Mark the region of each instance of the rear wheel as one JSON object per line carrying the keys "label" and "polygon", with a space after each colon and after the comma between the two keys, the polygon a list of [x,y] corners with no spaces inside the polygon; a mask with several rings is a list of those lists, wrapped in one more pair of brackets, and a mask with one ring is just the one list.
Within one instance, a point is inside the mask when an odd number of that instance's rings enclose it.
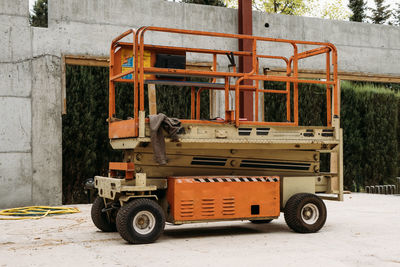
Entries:
{"label": "rear wheel", "polygon": [[92,205],[91,212],[91,216],[92,220],[96,227],[102,231],[107,232],[115,232],[116,230],[115,217],[115,212],[111,211],[102,211],[106,208],[105,207],[104,199],[98,196],[97,196],[95,200]]}
{"label": "rear wheel", "polygon": [[269,223],[274,219],[268,219],[266,220],[250,220],[251,223],[256,224],[265,224]]}
{"label": "rear wheel", "polygon": [[149,199],[136,199],[121,207],[117,215],[117,228],[122,238],[129,242],[138,244],[142,243],[153,243],[162,233],[165,226],[165,216],[163,210],[157,202]]}
{"label": "rear wheel", "polygon": [[313,194],[305,193],[300,193],[295,195],[294,195],[288,200],[284,209],[284,217],[287,224],[290,228],[296,232],[301,233],[313,233],[318,231],[322,228],[325,223],[327,216],[326,206],[322,200],[317,196]]}

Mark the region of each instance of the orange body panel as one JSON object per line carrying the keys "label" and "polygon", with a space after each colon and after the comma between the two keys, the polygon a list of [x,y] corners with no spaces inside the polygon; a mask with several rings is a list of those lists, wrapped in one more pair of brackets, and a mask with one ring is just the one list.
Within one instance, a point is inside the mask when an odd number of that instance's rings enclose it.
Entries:
{"label": "orange body panel", "polygon": [[132,162],[109,162],[109,169],[111,173],[111,177],[115,175],[115,171],[125,171],[125,179],[133,179],[134,175],[134,163]]}
{"label": "orange body panel", "polygon": [[112,139],[125,138],[135,136],[135,132],[136,126],[135,120],[121,120],[123,121],[118,121],[110,122],[109,125],[109,138]]}
{"label": "orange body panel", "polygon": [[109,169],[112,170],[130,171],[134,171],[134,163],[132,162],[109,162]]}
{"label": "orange body panel", "polygon": [[174,222],[185,221],[220,220],[238,219],[243,218],[278,217],[280,213],[280,186],[279,177],[251,176],[242,177],[240,176],[194,176],[190,177],[168,177],[168,189],[167,196]]}

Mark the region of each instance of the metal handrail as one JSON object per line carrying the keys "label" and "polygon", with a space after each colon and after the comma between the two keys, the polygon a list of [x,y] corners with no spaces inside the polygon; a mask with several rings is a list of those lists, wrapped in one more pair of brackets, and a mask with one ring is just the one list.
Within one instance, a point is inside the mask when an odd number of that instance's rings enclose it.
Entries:
{"label": "metal handrail", "polygon": [[[240,102],[239,95],[241,91],[248,90],[255,92],[255,119],[254,124],[259,125],[281,125],[286,123],[268,122],[258,122],[258,101],[259,93],[286,93],[287,119],[286,125],[298,125],[298,83],[325,84],[327,89],[327,126],[332,126],[332,117],[339,117],[337,61],[337,52],[336,48],[333,44],[324,42],[314,42],[261,37],[246,35],[187,30],[157,27],[150,27],[142,27],[136,30],[129,30],[113,40],[111,48],[110,68],[112,68],[114,60],[114,52],[119,40],[132,33],[133,35],[133,41],[132,45],[134,61],[134,66],[132,70],[114,75],[112,71],[110,71],[110,118],[115,112],[115,96],[111,89],[115,90],[114,83],[127,74],[134,74],[134,118],[137,123],[139,110],[144,111],[144,92],[145,74],[153,73],[211,77],[215,83],[217,77],[225,79],[225,104],[225,109],[226,115],[229,111],[229,91],[234,89],[235,93],[235,123],[237,127],[242,123],[239,119],[239,112]],[[252,66],[251,71],[239,73],[234,68],[234,72],[225,72],[217,71],[217,55],[225,54],[231,51],[223,50],[166,46],[145,44],[144,39],[144,34],[148,31],[178,34],[193,35],[248,40],[252,41],[252,51],[232,51],[234,56],[247,56],[252,58]],[[185,52],[208,54],[213,55],[213,69],[209,71],[205,71],[181,69],[169,69],[150,67],[144,67],[144,51],[146,47],[174,49]],[[299,60],[322,54],[326,54],[326,81],[299,79],[298,66]],[[290,44],[293,48],[293,56],[289,58],[269,55],[257,54],[257,44],[260,42],[274,42]],[[259,64],[259,60],[264,58],[273,59],[277,59],[285,61],[287,68],[286,76],[276,76],[262,75],[258,74]],[[259,81],[273,81],[286,82],[286,90],[273,90],[259,89]],[[297,45],[316,45],[321,47],[303,52],[299,53]],[[257,84],[250,89],[240,85],[240,83],[245,80],[250,80]],[[293,123],[291,120],[290,84],[293,84]],[[199,100],[196,110],[192,106],[192,120],[194,116],[199,120]],[[221,88],[208,88],[206,86],[197,93],[197,98],[204,89],[217,90],[221,90]],[[237,78],[236,82],[234,86],[229,84],[229,77]],[[330,61],[332,57],[333,76],[331,80]],[[331,110],[333,105],[333,116]],[[333,100],[331,95],[333,93]]]}

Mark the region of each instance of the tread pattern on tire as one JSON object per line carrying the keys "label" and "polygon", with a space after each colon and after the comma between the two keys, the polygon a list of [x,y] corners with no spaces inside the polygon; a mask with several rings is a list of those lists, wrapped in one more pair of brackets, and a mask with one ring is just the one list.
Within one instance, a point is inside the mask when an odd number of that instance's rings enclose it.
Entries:
{"label": "tread pattern on tire", "polygon": [[[151,243],[158,239],[158,238],[163,232],[165,225],[165,217],[164,212],[157,202],[153,200],[144,198],[140,198],[131,201],[121,207],[117,215],[116,223],[118,231],[122,238],[130,243],[136,244],[140,244]],[[156,220],[154,229],[151,233],[144,235],[137,234],[134,230],[132,224],[135,213],[142,210],[147,210],[153,213]]]}
{"label": "tread pattern on tire", "polygon": [[[294,195],[288,200],[284,209],[284,217],[287,224],[290,228],[296,232],[301,233],[313,233],[318,231],[322,228],[326,221],[327,215],[326,207],[323,201],[317,196],[313,194],[307,193],[300,193]],[[319,211],[319,218],[314,224],[310,225],[304,223],[301,217],[301,210],[303,206],[308,203],[312,203],[316,205]]]}
{"label": "tread pattern on tire", "polygon": [[91,217],[93,222],[97,228],[104,232],[113,232],[117,231],[115,223],[109,222],[108,218],[106,213],[102,212],[102,209],[105,207],[103,198],[102,198],[98,196],[95,200],[92,205],[91,212]]}

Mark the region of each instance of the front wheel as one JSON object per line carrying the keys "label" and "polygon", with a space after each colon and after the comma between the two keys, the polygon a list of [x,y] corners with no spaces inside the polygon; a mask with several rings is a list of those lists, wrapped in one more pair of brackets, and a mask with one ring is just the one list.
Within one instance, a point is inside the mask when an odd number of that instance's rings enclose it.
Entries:
{"label": "front wheel", "polygon": [[318,231],[322,228],[325,223],[327,216],[326,206],[322,200],[317,196],[313,194],[305,193],[300,193],[294,195],[288,200],[284,209],[284,217],[287,224],[290,228],[296,232],[301,233],[313,233]]}
{"label": "front wheel", "polygon": [[154,242],[163,232],[165,225],[165,216],[162,209],[158,203],[150,199],[135,199],[121,207],[117,215],[117,228],[122,238],[130,243],[141,244]]}
{"label": "front wheel", "polygon": [[111,211],[104,211],[105,207],[104,199],[98,196],[95,200],[92,205],[91,212],[91,217],[93,222],[97,228],[104,232],[115,232],[116,230],[115,217],[115,212]]}

